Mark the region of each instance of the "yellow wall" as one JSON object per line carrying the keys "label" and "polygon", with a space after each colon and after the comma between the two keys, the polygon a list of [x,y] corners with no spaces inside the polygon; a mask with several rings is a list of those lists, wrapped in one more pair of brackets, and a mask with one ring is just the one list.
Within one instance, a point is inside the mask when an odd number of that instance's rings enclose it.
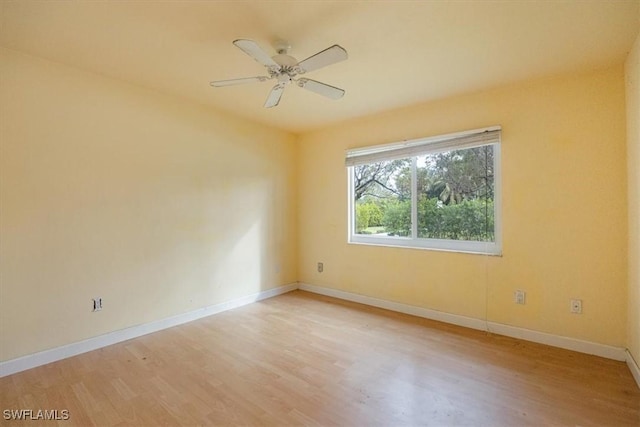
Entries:
{"label": "yellow wall", "polygon": [[[599,343],[624,347],[626,342],[627,220],[625,138],[625,92],[623,68],[619,66],[610,69],[515,85],[412,107],[354,121],[302,136],[300,148],[299,279],[303,282],[427,308]],[[347,191],[344,152],[346,148],[391,142],[489,126],[502,125],[503,215],[503,257],[347,244]],[[570,314],[570,298],[583,298],[583,315]],[[525,306],[513,304],[513,292],[517,288],[528,292]],[[317,261],[324,262],[324,273],[316,273]]]}
{"label": "yellow wall", "polygon": [[628,248],[629,266],[628,324],[628,347],[636,362],[640,364],[640,34],[636,39],[634,46],[628,57],[626,64],[627,145],[629,224],[629,244]]}
{"label": "yellow wall", "polygon": [[[411,107],[346,123],[296,138],[289,134],[238,119],[139,87],[0,48],[0,361],[9,359],[225,301],[298,280],[307,283],[604,344],[630,347],[636,359],[640,359],[638,253],[638,176],[638,98],[632,82],[638,75],[638,41],[626,65],[629,138],[625,148],[625,88],[622,67],[520,84]],[[497,257],[347,244],[347,203],[344,149],[471,129],[502,124],[504,256]],[[569,298],[584,299],[584,315],[569,314]],[[519,306],[512,302],[514,289],[527,290],[527,305]],[[102,296],[105,308],[101,313],[90,313],[91,297]],[[326,264],[321,275],[315,269],[318,260]],[[627,179],[625,149],[629,150]],[[627,264],[627,244],[632,258]]]}
{"label": "yellow wall", "polygon": [[[191,103],[103,77],[2,49],[0,53],[0,234],[0,360],[6,360],[138,324],[142,324],[289,283],[297,280],[295,158],[297,154],[294,136],[214,112]],[[91,313],[91,297],[103,297],[104,311]]]}

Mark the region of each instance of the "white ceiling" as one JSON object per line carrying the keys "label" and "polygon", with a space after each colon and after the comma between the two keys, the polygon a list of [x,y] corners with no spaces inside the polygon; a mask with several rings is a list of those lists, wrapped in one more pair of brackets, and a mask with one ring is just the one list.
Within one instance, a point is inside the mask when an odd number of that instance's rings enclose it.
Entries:
{"label": "white ceiling", "polygon": [[[500,1],[108,1],[0,1],[0,46],[53,60],[185,98],[293,132],[303,132],[343,120],[498,85],[562,73],[604,67],[623,61],[640,28],[640,0]],[[236,38],[251,38],[271,53],[274,40],[287,39],[292,45],[291,55],[301,60],[337,42],[349,52],[349,60],[310,73],[308,77],[346,89],[346,96],[336,102],[293,86],[288,87],[279,106],[268,110],[262,107],[273,81],[221,88],[210,88],[209,81],[265,74],[263,68],[231,43]]]}

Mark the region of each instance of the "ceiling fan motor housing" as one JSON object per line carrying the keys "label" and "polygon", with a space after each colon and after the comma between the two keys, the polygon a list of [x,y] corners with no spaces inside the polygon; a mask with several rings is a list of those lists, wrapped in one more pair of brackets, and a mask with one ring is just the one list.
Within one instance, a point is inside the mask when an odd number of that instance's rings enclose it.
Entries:
{"label": "ceiling fan motor housing", "polygon": [[295,58],[283,53],[281,53],[272,57],[273,61],[277,63],[280,66],[278,68],[271,71],[273,77],[277,78],[278,81],[282,83],[290,83],[293,77],[300,73],[301,69],[297,66],[298,62]]}
{"label": "ceiling fan motor housing", "polygon": [[287,66],[292,67],[298,64],[298,61],[294,58],[293,57],[286,54],[279,54],[272,57],[272,58],[277,64],[282,66],[285,67]]}

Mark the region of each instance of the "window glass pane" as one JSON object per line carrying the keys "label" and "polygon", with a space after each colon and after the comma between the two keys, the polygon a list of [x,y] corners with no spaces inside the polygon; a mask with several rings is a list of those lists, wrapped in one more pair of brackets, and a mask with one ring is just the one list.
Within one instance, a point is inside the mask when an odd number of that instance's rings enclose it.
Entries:
{"label": "window glass pane", "polygon": [[354,211],[355,227],[354,234],[380,236],[380,237],[395,236],[406,237],[411,235],[411,159],[384,161],[353,167],[353,192],[355,212]]}
{"label": "window glass pane", "polygon": [[418,238],[424,238],[490,242],[494,242],[494,153],[492,144],[468,149],[454,150],[441,153],[417,156],[417,205]]}

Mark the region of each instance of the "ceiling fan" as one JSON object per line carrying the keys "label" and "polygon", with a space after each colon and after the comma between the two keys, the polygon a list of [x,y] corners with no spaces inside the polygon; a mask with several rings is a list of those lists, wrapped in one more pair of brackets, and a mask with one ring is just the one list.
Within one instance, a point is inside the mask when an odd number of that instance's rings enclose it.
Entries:
{"label": "ceiling fan", "polygon": [[211,86],[218,87],[265,81],[274,79],[278,82],[271,90],[263,107],[270,108],[278,105],[287,84],[294,83],[300,87],[332,99],[339,99],[345,94],[344,90],[327,84],[299,76],[309,72],[348,59],[347,51],[337,44],[319,52],[300,62],[287,54],[291,47],[285,42],[278,42],[275,47],[277,54],[271,58],[255,41],[245,39],[238,39],[232,43],[255,60],[267,68],[268,75],[217,81],[210,82]]}

